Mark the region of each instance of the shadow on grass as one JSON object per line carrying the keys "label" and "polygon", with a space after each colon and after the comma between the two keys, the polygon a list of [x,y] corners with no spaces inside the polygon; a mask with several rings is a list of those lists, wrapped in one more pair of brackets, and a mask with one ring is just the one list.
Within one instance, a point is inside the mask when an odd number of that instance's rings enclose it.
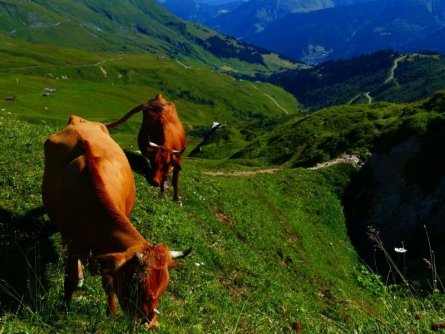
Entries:
{"label": "shadow on grass", "polygon": [[50,237],[56,230],[49,221],[44,219],[45,210],[41,207],[30,210],[24,216],[19,216],[8,210],[0,207],[0,313],[7,311],[11,311],[15,312],[25,305],[32,308],[35,306],[37,300],[43,296],[48,286],[48,281],[46,275],[46,268],[49,263],[55,263],[57,260],[57,254],[53,243]]}

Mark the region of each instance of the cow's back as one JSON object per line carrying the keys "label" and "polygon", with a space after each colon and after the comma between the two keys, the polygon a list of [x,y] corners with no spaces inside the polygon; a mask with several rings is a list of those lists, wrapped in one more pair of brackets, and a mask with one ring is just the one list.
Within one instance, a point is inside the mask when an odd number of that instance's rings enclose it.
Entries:
{"label": "cow's back", "polygon": [[45,143],[45,169],[42,190],[44,205],[51,219],[61,232],[63,238],[77,242],[80,237],[87,248],[98,239],[98,231],[112,234],[115,227],[110,224],[108,217],[115,215],[124,215],[128,217],[134,205],[135,189],[131,168],[123,151],[111,138],[106,127],[99,123],[89,122],[72,115],[69,125],[57,133],[50,136]]}

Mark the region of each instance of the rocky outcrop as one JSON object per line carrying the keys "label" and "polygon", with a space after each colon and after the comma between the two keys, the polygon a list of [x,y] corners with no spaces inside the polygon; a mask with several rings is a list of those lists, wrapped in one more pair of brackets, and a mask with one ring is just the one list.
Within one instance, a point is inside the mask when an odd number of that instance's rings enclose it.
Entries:
{"label": "rocky outcrop", "polygon": [[[400,270],[409,278],[423,279],[431,281],[432,271],[427,262],[432,262],[430,250],[433,250],[437,271],[445,275],[445,153],[445,120],[440,119],[430,122],[425,135],[406,138],[387,151],[373,154],[356,178],[351,183],[344,199],[345,213],[351,238],[361,258],[372,268],[385,277],[389,269],[383,252],[376,247],[376,243],[368,236],[368,229],[372,228],[379,232],[379,236],[386,250],[398,265]],[[394,250],[403,246],[408,251],[402,255]],[[428,236],[431,244],[429,247]]]}

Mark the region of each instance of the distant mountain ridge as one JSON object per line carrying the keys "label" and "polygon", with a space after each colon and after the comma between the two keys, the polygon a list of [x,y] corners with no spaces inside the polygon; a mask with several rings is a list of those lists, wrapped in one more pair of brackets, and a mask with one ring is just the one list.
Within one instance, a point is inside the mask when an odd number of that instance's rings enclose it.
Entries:
{"label": "distant mountain ridge", "polygon": [[235,10],[227,14],[219,16],[205,23],[208,25],[228,35],[243,38],[248,38],[248,36],[258,33],[266,29],[269,24],[282,18],[291,13],[305,13],[339,6],[343,6],[372,1],[373,0],[281,0],[252,0],[235,9]]}
{"label": "distant mountain ridge", "polygon": [[202,3],[197,0],[157,0],[160,5],[167,9],[174,14],[181,18],[186,20],[195,22],[202,23],[211,19],[218,16],[228,13],[235,9],[244,3],[244,2],[240,0],[227,3],[223,4],[212,4]]}
{"label": "distant mountain ridge", "polygon": [[[207,24],[222,32],[276,52],[290,58],[312,64],[316,64],[329,59],[347,58],[384,49],[391,49],[407,52],[427,49],[445,53],[445,0],[401,0],[349,1],[312,1],[308,3],[299,0],[279,2],[272,0],[253,0],[230,13],[211,20]],[[297,3],[301,6],[294,6],[292,10],[279,11],[292,3]],[[270,13],[265,15],[269,21],[262,19],[261,13]],[[244,16],[239,15],[243,9]]]}
{"label": "distant mountain ridge", "polygon": [[160,6],[155,0],[134,1],[130,0],[31,0],[27,1],[9,0],[0,2],[0,31],[10,36],[32,42],[97,51],[130,51],[145,52],[182,59],[186,58],[219,67],[245,69],[247,63],[258,69],[268,69],[267,60],[257,48],[239,43],[205,27],[179,19]]}

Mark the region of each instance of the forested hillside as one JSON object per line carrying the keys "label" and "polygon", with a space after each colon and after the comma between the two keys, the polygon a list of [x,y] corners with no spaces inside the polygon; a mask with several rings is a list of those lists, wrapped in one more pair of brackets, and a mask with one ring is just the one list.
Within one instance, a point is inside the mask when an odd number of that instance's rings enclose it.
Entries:
{"label": "forested hillside", "polygon": [[395,102],[412,102],[432,96],[436,91],[445,88],[445,78],[442,74],[445,68],[445,59],[443,55],[433,53],[413,54],[403,54],[388,50],[360,56],[345,60],[329,61],[310,68],[278,72],[267,78],[261,78],[281,86],[291,93],[305,106],[314,110],[324,107],[342,104],[372,103],[380,101]]}

